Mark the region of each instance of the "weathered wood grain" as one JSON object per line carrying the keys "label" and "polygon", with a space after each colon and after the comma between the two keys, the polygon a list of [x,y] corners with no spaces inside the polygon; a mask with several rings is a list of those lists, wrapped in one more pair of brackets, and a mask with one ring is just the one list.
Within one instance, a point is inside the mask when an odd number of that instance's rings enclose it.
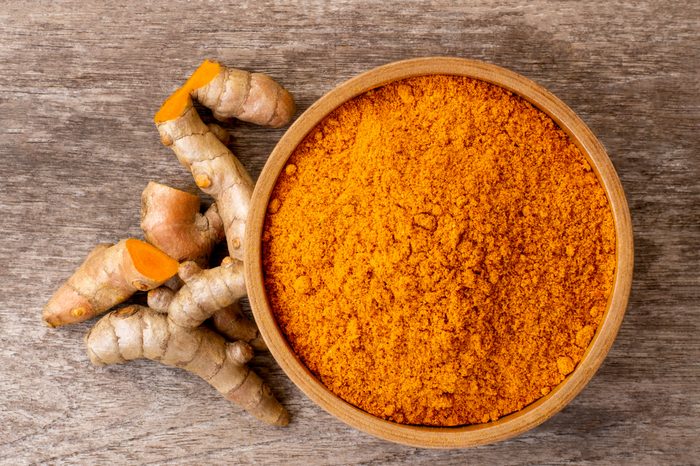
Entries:
{"label": "weathered wood grain", "polygon": [[[699,4],[695,2],[551,2],[535,0],[523,5],[507,2],[371,2],[367,1],[186,3],[182,2],[30,2],[9,0],[0,7],[0,289],[0,460],[9,464],[41,462],[104,463],[108,462],[375,463],[578,463],[679,464],[700,463],[700,225],[700,78]],[[150,179],[188,187],[191,177],[160,144],[151,119],[160,102],[205,57],[269,73],[293,91],[302,110],[339,82],[369,68],[398,59],[433,55],[452,55],[486,60],[515,70],[549,88],[578,112],[605,144],[626,189],[635,228],[636,252],[635,280],[627,316],[609,358],[585,391],[561,413],[532,432],[504,443],[462,451],[427,451],[390,444],[352,430],[317,408],[290,383],[268,356],[260,356],[254,363],[288,407],[294,420],[288,429],[268,429],[230,405],[201,380],[148,361],[104,369],[90,367],[81,342],[89,323],[53,331],[40,324],[40,308],[95,243],[138,234],[139,193]],[[256,177],[282,132],[239,123],[232,127],[236,153]]]}

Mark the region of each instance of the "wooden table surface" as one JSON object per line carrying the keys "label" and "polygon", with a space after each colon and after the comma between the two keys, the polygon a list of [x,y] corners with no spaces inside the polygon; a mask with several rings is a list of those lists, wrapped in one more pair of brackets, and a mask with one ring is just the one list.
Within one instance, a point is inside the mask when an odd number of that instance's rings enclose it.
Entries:
{"label": "wooden table surface", "polygon": [[[216,3],[161,2],[5,1],[0,9],[0,297],[0,460],[9,464],[42,462],[103,463],[117,462],[350,463],[520,464],[524,463],[675,464],[700,463],[700,143],[699,2],[527,2],[525,6],[507,2],[388,2],[352,1],[283,3],[271,1]],[[565,100],[600,137],[618,171],[630,203],[635,231],[635,278],[628,312],[613,350],[592,382],[566,409],[533,431],[509,441],[469,450],[431,451],[390,444],[351,429],[319,409],[293,386],[268,355],[257,356],[254,365],[290,410],[293,420],[288,428],[266,428],[223,399],[203,381],[184,372],[146,361],[102,369],[90,366],[81,341],[91,323],[51,331],[40,322],[41,309],[48,297],[82,260],[94,244],[139,234],[139,194],[150,179],[182,187],[191,186],[191,176],[160,143],[151,118],[160,103],[205,56],[273,75],[295,94],[301,111],[337,84],[368,69],[400,58],[446,55],[485,60],[511,69],[537,81]],[[282,132],[239,123],[231,127],[236,153],[255,178]]]}

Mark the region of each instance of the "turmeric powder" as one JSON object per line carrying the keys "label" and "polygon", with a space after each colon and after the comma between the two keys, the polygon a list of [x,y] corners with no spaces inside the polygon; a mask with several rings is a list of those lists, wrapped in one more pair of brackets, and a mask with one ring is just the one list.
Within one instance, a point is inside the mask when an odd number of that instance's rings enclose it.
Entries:
{"label": "turmeric powder", "polygon": [[340,106],[321,122],[294,151],[273,192],[266,217],[263,238],[263,262],[267,292],[280,327],[297,355],[325,386],[342,399],[378,417],[404,424],[451,426],[489,422],[519,410],[548,393],[575,369],[595,333],[610,294],[615,270],[615,227],[605,192],[583,154],[551,118],[521,98],[495,85],[465,77],[432,75],[394,82],[366,93]]}

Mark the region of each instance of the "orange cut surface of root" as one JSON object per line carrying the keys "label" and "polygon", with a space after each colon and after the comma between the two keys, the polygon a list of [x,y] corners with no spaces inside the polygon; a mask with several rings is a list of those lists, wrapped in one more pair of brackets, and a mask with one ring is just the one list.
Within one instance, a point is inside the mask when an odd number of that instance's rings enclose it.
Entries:
{"label": "orange cut surface of root", "polygon": [[177,273],[179,263],[175,260],[155,247],[145,242],[135,239],[130,239],[126,241],[126,247],[134,265],[139,273],[156,281],[164,281],[173,276]]}
{"label": "orange cut surface of root", "polygon": [[187,80],[183,87],[190,91],[208,84],[212,79],[218,75],[221,70],[221,66],[218,62],[214,62],[206,59],[194,72]]}
{"label": "orange cut surface of root", "polygon": [[175,91],[163,104],[155,116],[155,123],[161,123],[171,120],[180,116],[192,101],[188,90],[183,87]]}
{"label": "orange cut surface of root", "polygon": [[207,84],[218,75],[221,69],[220,63],[205,60],[188,79],[185,84],[173,93],[163,104],[155,116],[155,123],[162,123],[174,119],[182,115],[187,107],[191,104],[191,99],[190,95],[192,91]]}

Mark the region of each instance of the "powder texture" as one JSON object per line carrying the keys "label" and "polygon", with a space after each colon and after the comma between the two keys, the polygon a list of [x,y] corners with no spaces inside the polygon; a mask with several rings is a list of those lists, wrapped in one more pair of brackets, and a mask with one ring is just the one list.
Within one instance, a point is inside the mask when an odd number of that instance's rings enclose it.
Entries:
{"label": "powder texture", "polygon": [[615,227],[604,190],[580,150],[546,114],[498,86],[463,77],[434,75],[395,82],[359,96],[336,109],[305,138],[290,158],[275,187],[267,212],[263,240],[265,282],[276,319],[294,351],[323,384],[344,400],[372,414],[399,423],[448,426],[487,422],[518,410],[545,395],[575,369],[590,342],[605,311],[615,272]]}

